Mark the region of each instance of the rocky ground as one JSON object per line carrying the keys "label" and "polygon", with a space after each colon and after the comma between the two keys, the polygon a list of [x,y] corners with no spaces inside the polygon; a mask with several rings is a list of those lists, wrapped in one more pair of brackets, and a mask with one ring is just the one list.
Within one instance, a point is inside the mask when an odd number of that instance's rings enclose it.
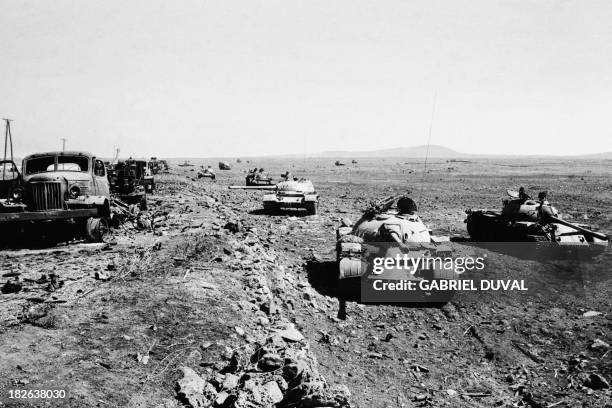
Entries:
{"label": "rocky ground", "polygon": [[[529,292],[461,292],[446,306],[360,304],[358,288],[335,281],[335,229],[341,217],[356,220],[370,201],[411,190],[423,219],[436,234],[465,238],[465,208],[498,207],[506,189],[523,185],[534,194],[545,188],[566,219],[589,223],[607,232],[612,232],[612,162],[577,162],[483,161],[468,163],[431,161],[425,174],[422,163],[394,159],[366,160],[338,168],[331,161],[294,159],[236,163],[234,170],[217,172],[217,180],[197,179],[193,167],[173,167],[170,174],[160,176],[148,213],[137,222],[124,224],[107,244],[68,243],[45,248],[17,248],[0,252],[0,286],[9,288],[0,297],[0,401],[6,406],[95,406],[104,407],[253,406],[454,407],[459,406],[612,407],[609,383],[612,379],[611,250],[588,262],[537,261],[515,254],[491,252],[487,278],[525,279]],[[321,196],[320,215],[306,216],[297,210],[269,216],[261,211],[260,191],[227,190],[229,184],[242,184],[246,168],[265,167],[274,177],[287,170],[311,178]],[[68,398],[61,401],[8,399],[8,389],[66,389]],[[486,251],[467,242],[456,244],[464,251]]]}

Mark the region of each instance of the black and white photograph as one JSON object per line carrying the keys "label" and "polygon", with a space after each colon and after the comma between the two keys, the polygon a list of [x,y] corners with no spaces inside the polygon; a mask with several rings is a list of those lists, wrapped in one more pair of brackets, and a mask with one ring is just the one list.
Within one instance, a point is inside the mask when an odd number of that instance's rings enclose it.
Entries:
{"label": "black and white photograph", "polygon": [[0,407],[197,408],[612,408],[612,3],[604,0],[183,0],[0,0],[0,393]]}

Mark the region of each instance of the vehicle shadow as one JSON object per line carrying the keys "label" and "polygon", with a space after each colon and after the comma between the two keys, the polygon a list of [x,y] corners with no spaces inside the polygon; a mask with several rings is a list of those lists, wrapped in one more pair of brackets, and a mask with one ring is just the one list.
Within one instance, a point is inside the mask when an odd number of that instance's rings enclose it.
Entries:
{"label": "vehicle shadow", "polygon": [[461,237],[453,237],[450,242],[458,243],[469,247],[482,249],[518,258],[524,260],[544,262],[553,261],[563,261],[586,262],[591,261],[596,257],[606,251],[607,245],[590,244],[588,245],[567,245],[563,246],[552,242],[477,242],[467,238]]}
{"label": "vehicle shadow", "polygon": [[361,290],[362,280],[358,278],[354,279],[338,279],[337,263],[333,261],[319,261],[314,259],[307,261],[305,268],[308,278],[309,283],[319,294],[338,299],[339,303],[339,307],[338,318],[342,319],[346,318],[346,302],[354,302],[362,304],[375,305],[387,305],[398,306],[408,308],[440,308],[448,301],[442,302],[437,301],[433,302],[424,301],[414,302],[363,302]]}
{"label": "vehicle shadow", "polygon": [[77,225],[65,222],[49,222],[47,223],[28,225],[10,225],[3,229],[0,239],[0,250],[7,249],[11,250],[18,249],[41,249],[52,248],[64,244],[68,244],[83,235],[79,230]]}
{"label": "vehicle shadow", "polygon": [[257,209],[247,212],[251,215],[283,217],[289,216],[302,217],[306,217],[309,215],[305,210],[299,209],[281,209],[271,212],[262,208]]}

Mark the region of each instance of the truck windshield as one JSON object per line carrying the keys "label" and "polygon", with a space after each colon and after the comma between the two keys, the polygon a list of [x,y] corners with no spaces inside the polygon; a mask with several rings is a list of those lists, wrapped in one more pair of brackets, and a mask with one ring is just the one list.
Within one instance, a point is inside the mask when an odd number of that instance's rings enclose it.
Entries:
{"label": "truck windshield", "polygon": [[61,156],[46,156],[29,159],[26,163],[25,174],[31,174],[41,172],[64,171],[73,171],[84,172],[88,171],[89,158],[82,156],[77,156],[63,155]]}

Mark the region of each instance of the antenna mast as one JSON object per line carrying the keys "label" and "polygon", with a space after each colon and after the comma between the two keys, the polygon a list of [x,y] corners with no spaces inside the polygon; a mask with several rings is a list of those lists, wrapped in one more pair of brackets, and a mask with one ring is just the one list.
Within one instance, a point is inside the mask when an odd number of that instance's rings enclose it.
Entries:
{"label": "antenna mast", "polygon": [[424,180],[427,170],[427,164],[430,151],[432,132],[434,117],[436,105],[437,97],[437,90],[434,94],[433,104],[431,117],[430,122],[428,138],[427,145],[426,154],[424,162],[423,174],[422,179]]}
{"label": "antenna mast", "polygon": [[[6,161],[7,159],[7,151],[10,146],[10,159],[13,163],[14,159],[13,154],[13,143],[11,130],[10,125],[12,119],[4,118],[3,119],[5,122],[5,132],[4,151],[4,155],[3,160]],[[6,165],[3,165],[2,175],[2,179],[5,180]]]}

